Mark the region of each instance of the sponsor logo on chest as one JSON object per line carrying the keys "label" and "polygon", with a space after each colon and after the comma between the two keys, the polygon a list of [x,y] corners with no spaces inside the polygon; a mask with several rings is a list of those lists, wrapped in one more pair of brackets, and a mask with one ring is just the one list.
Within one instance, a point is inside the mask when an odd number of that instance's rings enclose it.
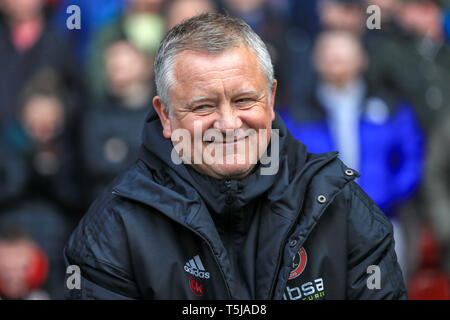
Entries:
{"label": "sponsor logo on chest", "polygon": [[324,279],[321,277],[314,279],[304,279],[300,276],[307,267],[308,257],[306,251],[303,246],[296,254],[293,259],[292,264],[292,269],[289,276],[287,285],[284,291],[283,296],[283,300],[310,300],[323,299],[325,295],[325,290]]}

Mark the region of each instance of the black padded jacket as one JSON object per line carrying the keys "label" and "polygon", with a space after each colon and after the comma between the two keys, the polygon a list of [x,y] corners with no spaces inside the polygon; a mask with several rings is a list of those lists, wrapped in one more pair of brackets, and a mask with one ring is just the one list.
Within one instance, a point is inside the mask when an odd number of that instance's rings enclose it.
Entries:
{"label": "black padded jacket", "polygon": [[189,166],[171,162],[171,141],[163,138],[159,120],[153,111],[144,125],[142,150],[139,160],[123,174],[116,179],[100,198],[95,201],[72,235],[65,249],[65,258],[68,265],[78,265],[81,271],[81,288],[66,288],[66,298],[73,299],[283,299],[289,300],[311,299],[406,299],[406,291],[395,253],[392,226],[383,213],[353,180],[358,176],[357,172],[345,166],[337,157],[337,153],[309,154],[303,144],[293,138],[277,114],[272,127],[279,130],[279,169],[275,175],[261,175],[259,168],[242,180],[218,180],[195,173]]}

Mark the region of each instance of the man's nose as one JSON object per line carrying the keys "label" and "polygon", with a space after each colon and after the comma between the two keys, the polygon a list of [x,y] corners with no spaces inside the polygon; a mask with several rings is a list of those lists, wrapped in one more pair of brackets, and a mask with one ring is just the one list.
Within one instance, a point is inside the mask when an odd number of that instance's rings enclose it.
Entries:
{"label": "man's nose", "polygon": [[218,113],[217,117],[214,123],[214,128],[224,133],[228,130],[235,130],[241,128],[242,122],[237,111],[233,109],[229,103],[228,103],[221,106]]}

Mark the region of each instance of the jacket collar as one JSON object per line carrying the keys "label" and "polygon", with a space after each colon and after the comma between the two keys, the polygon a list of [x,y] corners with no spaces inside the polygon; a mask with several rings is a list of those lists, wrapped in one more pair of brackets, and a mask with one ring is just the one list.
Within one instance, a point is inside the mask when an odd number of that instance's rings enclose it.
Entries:
{"label": "jacket collar", "polygon": [[[222,181],[196,173],[194,170],[183,164],[178,165],[172,162],[170,154],[172,149],[171,141],[162,136],[162,128],[155,112],[150,111],[143,133],[143,143],[139,160],[136,169],[129,171],[122,176],[114,187],[115,192],[125,197],[148,205],[169,216],[184,225],[188,221],[192,222],[190,215],[199,210],[202,205],[210,208],[219,213],[227,209],[240,207],[256,199],[263,197],[272,203],[272,210],[290,220],[295,220],[301,207],[310,182],[325,166],[337,158],[337,152],[332,152],[320,155],[307,154],[305,145],[293,138],[277,113],[273,126],[280,130],[280,162],[278,174],[264,176],[260,175],[257,170],[241,181],[230,180]],[[335,173],[341,177],[345,177],[343,169]],[[325,183],[321,187],[325,190],[333,186]],[[227,199],[230,195],[233,198],[228,205]]]}
{"label": "jacket collar", "polygon": [[[168,176],[175,175],[196,190],[202,199],[214,212],[221,213],[244,206],[255,199],[261,196],[272,188],[278,178],[278,174],[272,175],[261,175],[260,170],[264,165],[258,164],[255,170],[248,176],[241,180],[223,180],[217,179],[198,173],[188,165],[180,164],[175,164],[171,159],[172,145],[170,140],[166,139],[162,136],[162,128],[159,119],[154,111],[148,115],[146,124],[143,131],[143,140],[141,160],[150,168],[153,168],[155,172],[165,171]],[[272,125],[273,129],[278,129],[279,137],[280,163],[284,158],[288,159],[286,147],[287,142],[294,140],[284,125],[284,123],[277,114],[276,118]],[[295,156],[289,159],[296,161],[296,167],[301,168],[306,158],[305,146],[297,142],[300,148]],[[268,148],[270,151],[270,144]]]}

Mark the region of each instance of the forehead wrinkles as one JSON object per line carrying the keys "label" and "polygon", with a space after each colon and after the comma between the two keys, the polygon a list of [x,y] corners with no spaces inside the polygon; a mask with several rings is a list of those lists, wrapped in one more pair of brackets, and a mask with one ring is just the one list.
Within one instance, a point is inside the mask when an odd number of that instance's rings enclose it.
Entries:
{"label": "forehead wrinkles", "polygon": [[267,78],[262,71],[254,53],[248,48],[240,47],[242,48],[235,48],[219,53],[188,51],[181,52],[175,57],[172,70],[173,80],[172,87],[169,93],[173,104],[177,106],[186,105],[188,102],[200,97],[208,99],[217,99],[221,97],[228,99],[239,92],[244,91],[254,91],[259,92],[266,89]]}
{"label": "forehead wrinkles", "polygon": [[196,70],[192,72],[187,68],[180,68],[179,72],[177,72],[174,80],[178,85],[182,86],[182,90],[189,95],[197,95],[206,91],[209,93],[231,93],[235,91],[252,89],[256,90],[255,86],[259,85],[253,81],[249,81],[252,79],[256,80],[256,78],[251,76],[251,73],[247,70],[237,67],[224,68],[217,70],[217,66],[213,71],[206,67],[205,70]]}
{"label": "forehead wrinkles", "polygon": [[203,52],[185,51],[176,56],[175,61],[175,68],[179,68],[178,72],[197,75],[208,74],[234,72],[248,73],[257,72],[259,68],[255,55],[247,48],[243,47],[239,48],[234,48],[218,53]]}
{"label": "forehead wrinkles", "polygon": [[231,76],[249,74],[253,71],[250,64],[245,64],[234,59],[229,61],[221,59],[216,59],[187,59],[184,61],[179,60],[176,66],[178,69],[180,75],[189,78],[202,79],[203,77],[206,79],[222,79]]}
{"label": "forehead wrinkles", "polygon": [[[246,77],[242,71],[238,69],[231,69],[233,70],[215,71],[211,71],[200,74],[192,77],[188,83],[188,85],[192,85],[194,90],[202,91],[206,90],[211,91],[226,92],[230,90],[234,91],[235,89],[239,89],[243,87],[247,85]],[[234,87],[239,84],[239,88]]]}

